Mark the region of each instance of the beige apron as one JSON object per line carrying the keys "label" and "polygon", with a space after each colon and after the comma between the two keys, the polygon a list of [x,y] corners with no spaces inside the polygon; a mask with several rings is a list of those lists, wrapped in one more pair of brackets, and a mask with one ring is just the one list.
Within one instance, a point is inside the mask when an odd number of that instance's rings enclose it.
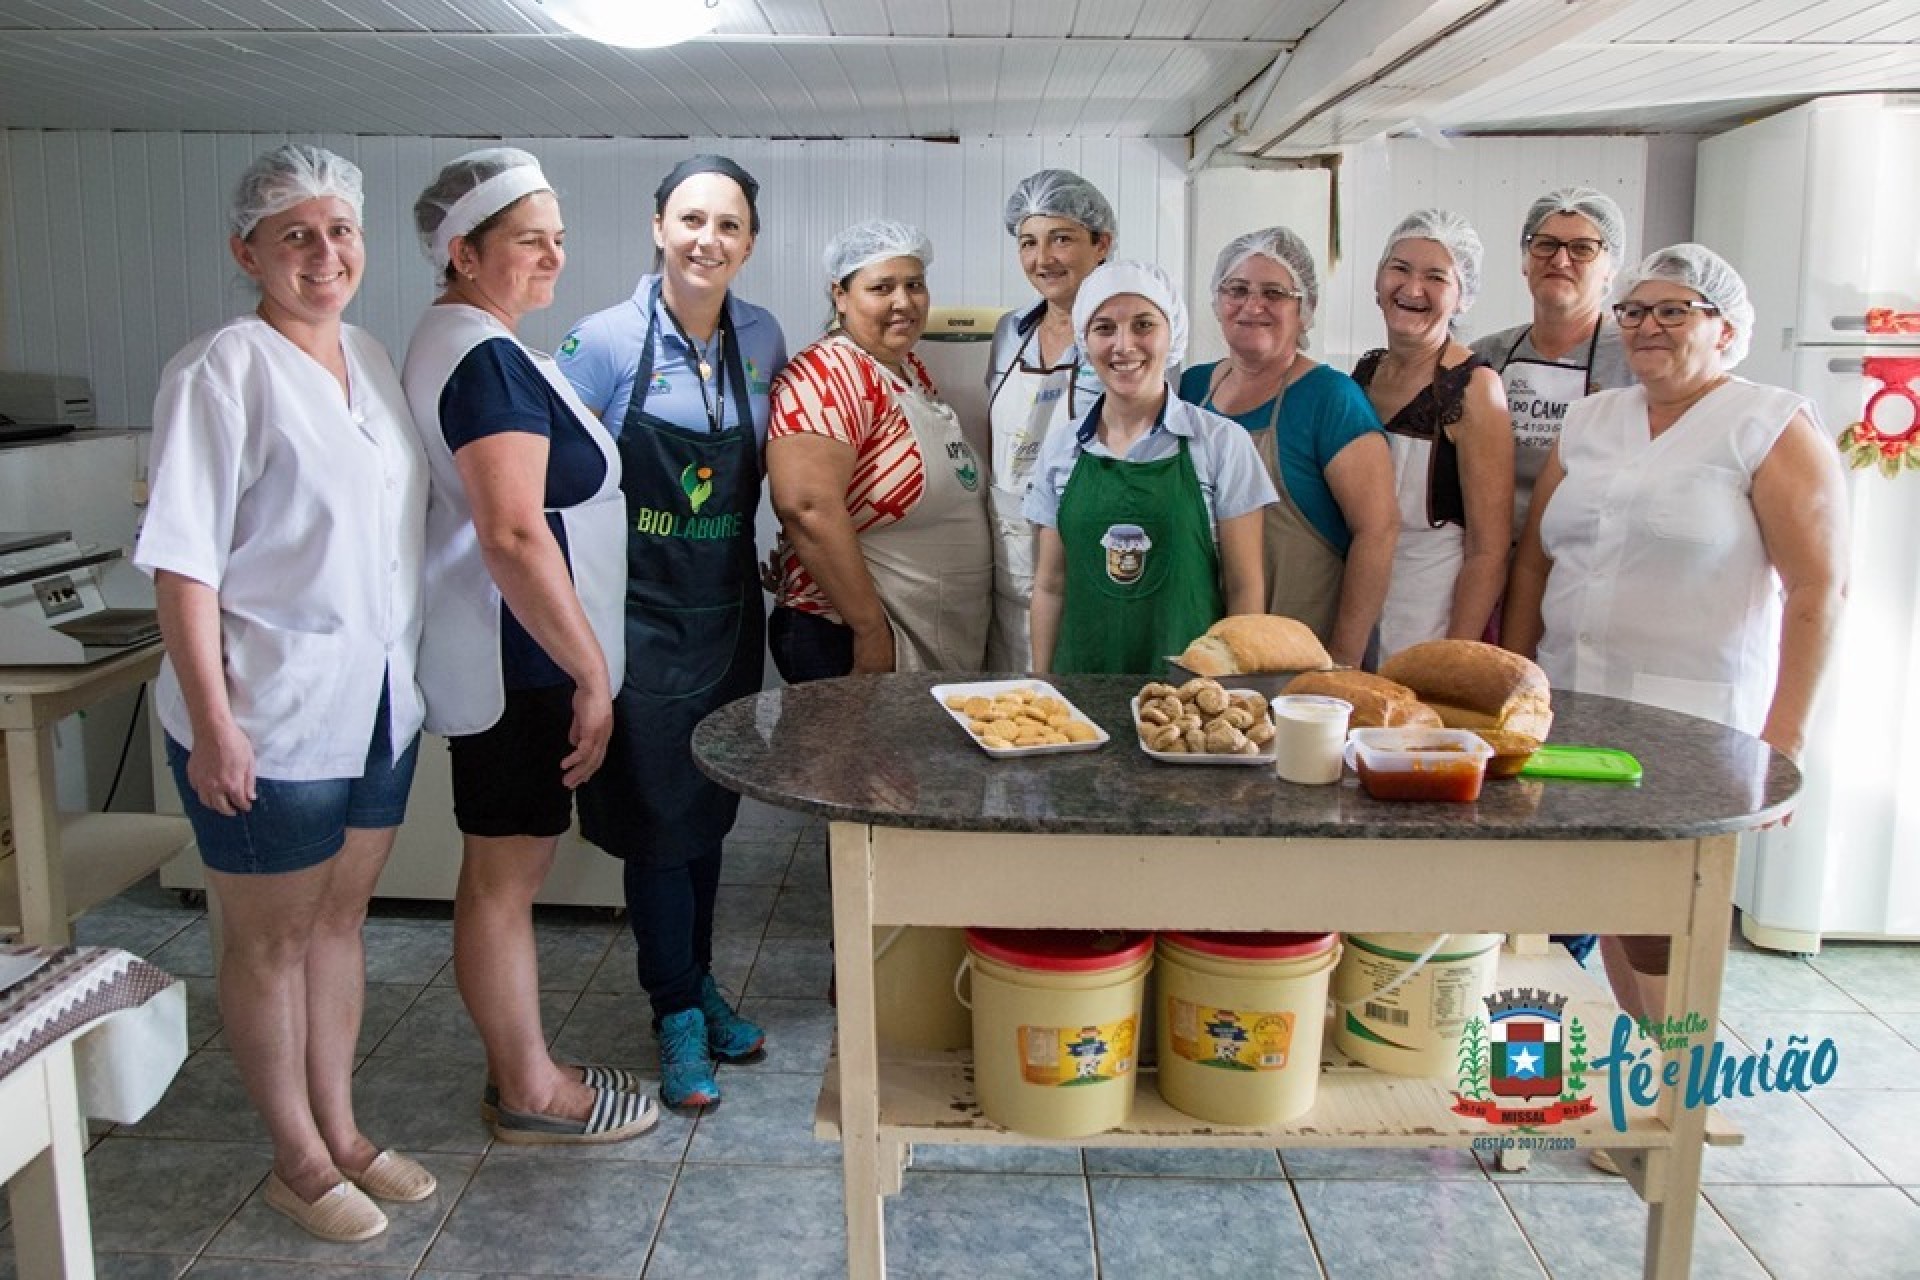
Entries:
{"label": "beige apron", "polygon": [[901,520],[865,531],[859,538],[864,560],[891,624],[897,671],[941,670],[980,671],[983,666],[992,611],[994,571],[993,536],[981,470],[952,409],[881,366],[912,432],[923,463],[923,492]]}

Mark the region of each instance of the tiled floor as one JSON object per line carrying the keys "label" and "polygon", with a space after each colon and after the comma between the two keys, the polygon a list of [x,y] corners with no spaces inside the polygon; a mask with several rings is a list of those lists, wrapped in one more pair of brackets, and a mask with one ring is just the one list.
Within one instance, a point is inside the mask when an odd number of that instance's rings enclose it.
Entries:
{"label": "tiled floor", "polygon": [[[811,1138],[811,1112],[834,1021],[822,996],[830,966],[822,829],[750,803],[733,840],[720,910],[719,976],[771,1030],[767,1062],[724,1070],[725,1105],[698,1120],[669,1115],[652,1135],[625,1145],[559,1152],[496,1147],[476,1114],[481,1054],[450,981],[450,928],[443,908],[382,909],[368,927],[370,986],[356,1096],[369,1135],[423,1157],[441,1181],[432,1202],[395,1209],[391,1231],[364,1246],[328,1246],[300,1234],[260,1200],[269,1155],[218,1030],[204,920],[149,883],[84,919],[82,940],[130,948],[189,980],[193,1053],[165,1100],[143,1124],[102,1134],[87,1159],[101,1276],[348,1279],[552,1276],[746,1280],[844,1276],[838,1149]],[[1536,1158],[1525,1174],[1495,1173],[1460,1151],[1193,1152],[922,1147],[887,1215],[892,1276],[1075,1279],[1326,1276],[1352,1280],[1638,1276],[1644,1209],[1620,1181],[1592,1171],[1579,1153]],[[1708,1153],[1694,1274],[1703,1278],[1920,1276],[1920,947],[1837,944],[1810,962],[1740,949],[1729,958],[1726,1031],[1756,1050],[1791,1035],[1832,1036],[1841,1053],[1837,1079],[1806,1096],[1767,1095],[1728,1104],[1748,1144]],[[606,912],[543,912],[539,928],[546,1020],[562,1056],[646,1067],[656,1058],[635,993],[631,938]],[[0,1236],[0,1280],[12,1280],[11,1240]]]}

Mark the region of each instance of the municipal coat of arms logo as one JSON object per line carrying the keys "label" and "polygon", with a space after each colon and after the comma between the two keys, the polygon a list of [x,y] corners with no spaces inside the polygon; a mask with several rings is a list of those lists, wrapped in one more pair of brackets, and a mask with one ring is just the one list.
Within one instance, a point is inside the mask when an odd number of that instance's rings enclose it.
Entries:
{"label": "municipal coat of arms logo", "polygon": [[[1586,1031],[1579,1018],[1565,1018],[1566,997],[1537,988],[1516,988],[1485,997],[1489,1017],[1469,1020],[1461,1041],[1455,1112],[1499,1125],[1550,1125],[1594,1113],[1597,1105],[1586,1094]],[[1511,1099],[1520,1105],[1505,1105]]]}

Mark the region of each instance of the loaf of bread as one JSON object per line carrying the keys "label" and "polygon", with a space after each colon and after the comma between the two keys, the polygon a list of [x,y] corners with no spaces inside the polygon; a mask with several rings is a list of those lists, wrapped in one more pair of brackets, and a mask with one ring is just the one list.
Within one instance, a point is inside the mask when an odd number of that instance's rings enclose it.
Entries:
{"label": "loaf of bread", "polygon": [[1293,678],[1283,689],[1284,694],[1307,694],[1334,697],[1351,703],[1354,709],[1350,727],[1443,727],[1438,713],[1418,700],[1414,692],[1405,686],[1380,676],[1356,670],[1305,672]]}
{"label": "loaf of bread", "polygon": [[1548,683],[1543,672],[1534,662],[1501,648],[1476,641],[1447,639],[1419,643],[1400,651],[1381,664],[1380,674],[1409,688],[1438,713],[1446,727],[1507,730],[1544,742],[1553,724]]}
{"label": "loaf of bread", "polygon": [[1324,647],[1308,626],[1294,619],[1278,615],[1252,614],[1224,617],[1189,645],[1177,661],[1198,676],[1215,677],[1255,673],[1324,670],[1333,664]]}

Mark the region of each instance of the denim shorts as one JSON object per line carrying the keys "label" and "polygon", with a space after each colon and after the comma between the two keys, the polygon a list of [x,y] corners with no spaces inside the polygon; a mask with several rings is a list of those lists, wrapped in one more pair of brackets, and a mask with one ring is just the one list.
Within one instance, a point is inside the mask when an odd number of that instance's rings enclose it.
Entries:
{"label": "denim shorts", "polygon": [[166,754],[205,866],[228,874],[271,874],[303,870],[328,860],[342,848],[347,828],[375,830],[398,826],[403,819],[420,743],[417,733],[397,761],[392,757],[389,741],[389,704],[384,687],[361,777],[353,778],[292,781],[256,778],[256,797],[250,810],[226,817],[201,803],[187,777],[188,749],[166,734]]}

